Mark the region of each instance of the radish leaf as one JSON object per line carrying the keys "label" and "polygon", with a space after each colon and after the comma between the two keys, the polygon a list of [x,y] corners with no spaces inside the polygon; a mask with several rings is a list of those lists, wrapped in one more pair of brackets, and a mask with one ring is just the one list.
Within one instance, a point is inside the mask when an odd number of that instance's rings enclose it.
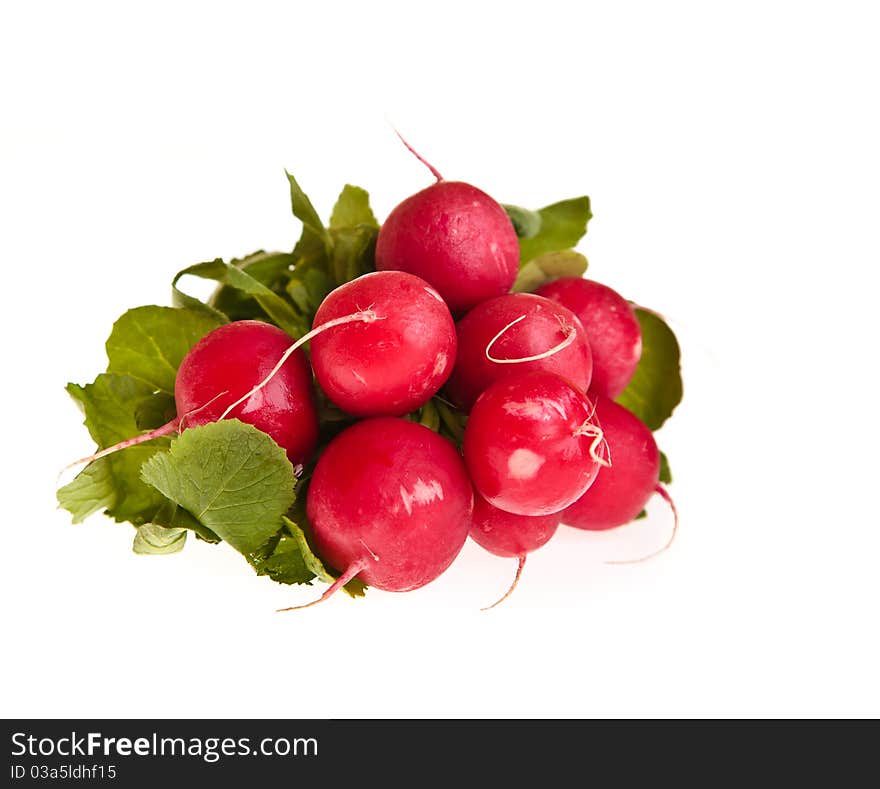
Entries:
{"label": "radish leaf", "polygon": [[346,183],[333,209],[330,221],[330,229],[352,228],[362,224],[378,229],[379,225],[369,205],[369,196],[367,190]]}
{"label": "radish leaf", "polygon": [[161,555],[176,553],[183,549],[187,533],[185,529],[179,528],[168,528],[151,523],[138,527],[133,544],[133,551],[138,554]]}
{"label": "radish leaf", "polygon": [[512,288],[512,292],[531,292],[543,285],[557,278],[567,276],[580,277],[586,272],[588,265],[587,257],[571,249],[567,249],[543,254],[522,266]]}
{"label": "radish leaf", "polygon": [[633,413],[653,431],[658,429],[669,417],[682,398],[682,382],[680,368],[680,348],[673,332],[658,314],[642,308],[636,308],[635,312],[641,328],[642,340],[642,351],[640,360],[633,376],[624,392],[616,400]]}
{"label": "radish leaf", "polygon": [[200,301],[178,289],[178,283],[181,278],[188,275],[215,281],[233,288],[253,297],[273,322],[293,337],[302,336],[309,328],[307,322],[291,303],[273,291],[243,270],[218,258],[214,260],[193,265],[178,272],[172,282],[172,290],[175,306],[199,310],[209,313],[225,323],[229,318],[215,308]]}
{"label": "radish leaf", "polygon": [[281,517],[293,503],[295,478],[293,468],[284,451],[267,434],[238,420],[230,419],[186,429],[171,445],[169,451],[153,456],[141,469],[142,479],[187,512],[200,523],[247,557],[261,554],[277,534],[281,526]]}
{"label": "radish leaf", "polygon": [[[282,293],[287,283],[295,258],[291,253],[281,252],[266,252],[261,250],[240,259],[232,259],[229,264],[240,269],[273,292]],[[268,319],[267,314],[256,299],[239,289],[221,283],[208,300],[208,306],[220,311],[231,320],[254,319]]]}
{"label": "radish leaf", "polygon": [[[102,510],[118,521],[129,521],[136,525],[150,521],[165,502],[165,498],[139,478],[140,466],[158,451],[169,446],[169,438],[158,438],[151,441],[133,446],[92,462],[70,483],[57,492],[58,503],[73,514],[76,523],[95,511]],[[138,424],[137,415],[144,415],[143,404],[155,398],[152,387],[127,375],[105,373],[98,376],[94,383],[83,386],[68,383],[67,390],[84,412],[86,426],[100,449],[136,435],[144,429],[156,428],[163,423]]]}
{"label": "radish leaf", "polygon": [[520,266],[546,253],[568,249],[574,247],[586,232],[588,222],[592,216],[589,197],[585,196],[558,202],[541,209],[537,212],[541,220],[540,230],[531,237],[520,238]]}
{"label": "radish leaf", "polygon": [[536,212],[514,205],[506,204],[502,206],[508,215],[513,225],[518,238],[523,239],[533,238],[540,231],[542,222],[540,214]]}
{"label": "radish leaf", "polygon": [[659,452],[660,458],[659,481],[665,484],[671,484],[673,480],[672,477],[668,459],[666,455],[661,451]]}
{"label": "radish leaf", "polygon": [[302,245],[312,248],[317,241],[324,247],[325,251],[329,253],[331,245],[330,235],[322,223],[310,200],[303,191],[292,174],[285,171],[290,187],[291,204],[293,215],[303,223],[303,232],[298,246]]}
{"label": "radish leaf", "polygon": [[177,370],[183,358],[196,342],[223,322],[216,317],[200,311],[157,306],[144,306],[129,310],[116,321],[105,345],[109,361],[108,372],[126,374],[147,384],[153,389],[173,395]]}

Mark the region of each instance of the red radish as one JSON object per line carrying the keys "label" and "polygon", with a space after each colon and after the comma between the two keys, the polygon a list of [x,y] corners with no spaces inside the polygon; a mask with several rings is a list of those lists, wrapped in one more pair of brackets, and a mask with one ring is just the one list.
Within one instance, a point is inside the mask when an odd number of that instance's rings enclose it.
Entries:
{"label": "red radish", "polygon": [[547,543],[556,531],[561,519],[561,512],[543,516],[526,516],[509,513],[495,507],[477,493],[474,499],[474,508],[470,535],[472,539],[488,551],[501,557],[513,557],[518,559],[518,565],[515,577],[509,589],[500,599],[485,609],[492,608],[504,601],[514,590],[520,579],[528,554]]}
{"label": "red radish", "polygon": [[226,417],[236,418],[265,432],[286,450],[291,463],[298,464],[308,459],[314,451],[318,436],[318,424],[309,363],[301,350],[294,354],[268,385],[230,410],[229,406],[269,373],[290,344],[290,337],[277,327],[256,320],[242,320],[223,325],[202,338],[190,351],[181,363],[175,382],[175,400],[178,412],[187,426],[198,426]]}
{"label": "red radish", "polygon": [[406,199],[393,209],[379,231],[376,249],[376,266],[379,271],[400,270],[419,276],[435,287],[454,313],[460,314],[487,299],[509,291],[519,270],[519,245],[512,223],[501,205],[480,189],[463,182],[439,181]]}
{"label": "red radish", "polygon": [[368,307],[377,317],[376,322],[341,325],[330,332],[317,334],[311,341],[311,361],[319,384],[332,402],[353,416],[401,416],[421,406],[436,393],[449,376],[455,361],[457,344],[454,324],[448,308],[434,288],[418,277],[399,271],[366,274],[339,287],[328,295],[318,309],[314,322],[315,331],[334,321]]}
{"label": "red radish", "polygon": [[458,337],[458,357],[445,391],[459,408],[468,411],[480,393],[495,381],[533,371],[553,372],[565,378],[585,393],[591,381],[592,359],[587,334],[577,317],[567,307],[533,294],[518,293],[500,296],[478,305],[459,321],[456,328]]}
{"label": "red radish", "polygon": [[[182,361],[175,380],[175,400],[177,417],[165,425],[127,440],[70,464],[67,468],[99,458],[130,446],[230,416],[252,425],[265,432],[283,448],[294,465],[304,463],[314,452],[318,436],[318,423],[311,373],[307,359],[301,350],[289,354],[291,339],[284,331],[272,325],[257,320],[242,320],[226,324],[208,333],[192,347]],[[290,362],[279,367],[280,359]]]}
{"label": "red radish", "polygon": [[539,295],[555,301],[569,308],[580,320],[586,330],[592,352],[593,364],[591,391],[613,399],[623,392],[637,367],[642,351],[641,329],[632,306],[616,291],[597,282],[576,277],[562,277],[544,285],[534,292]]}
{"label": "red radish", "polygon": [[496,507],[518,515],[547,515],[561,510],[573,503],[589,488],[605,460],[601,454],[603,441],[602,430],[594,419],[595,408],[586,396],[566,380],[552,373],[537,372],[498,381],[485,390],[474,404],[465,429],[463,446],[465,461],[476,490]]}
{"label": "red radish", "polygon": [[619,404],[601,396],[596,399],[596,414],[601,423],[611,456],[612,467],[603,470],[594,483],[579,499],[562,513],[562,523],[586,530],[607,530],[626,524],[634,520],[643,509],[653,493],[658,492],[672,508],[676,520],[672,535],[661,551],[670,545],[677,527],[677,512],[671,498],[659,482],[660,455],[653,434],[635,415]]}
{"label": "red radish", "polygon": [[324,561],[344,572],[315,603],[327,598],[356,576],[371,586],[387,591],[404,592],[424,586],[445,571],[461,550],[469,531],[474,495],[462,460],[452,443],[424,426],[401,419],[381,417],[359,421],[339,434],[320,455],[308,488],[307,509],[316,551]]}

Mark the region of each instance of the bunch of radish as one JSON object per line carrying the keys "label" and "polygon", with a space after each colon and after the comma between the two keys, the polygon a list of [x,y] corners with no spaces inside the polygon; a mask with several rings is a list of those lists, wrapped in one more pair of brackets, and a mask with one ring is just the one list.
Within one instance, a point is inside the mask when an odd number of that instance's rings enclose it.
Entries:
{"label": "bunch of radish", "polygon": [[[551,541],[561,526],[592,530],[613,529],[639,518],[654,492],[672,502],[661,482],[661,457],[652,428],[625,406],[627,389],[642,360],[643,332],[634,306],[611,288],[582,276],[580,254],[562,248],[524,260],[529,242],[541,238],[542,214],[502,205],[474,185],[444,179],[431,167],[437,182],[400,202],[379,227],[357,188],[347,187],[326,229],[291,176],[293,211],[304,221],[303,237],[291,255],[261,256],[231,265],[216,261],[184,271],[221,283],[211,300],[204,304],[176,289],[176,309],[217,323],[191,342],[174,368],[173,392],[154,387],[135,408],[136,432],[113,442],[103,437],[80,477],[59,492],[60,502],[80,520],[89,506],[133,523],[146,539],[176,540],[189,529],[203,539],[224,539],[243,551],[255,568],[284,566],[274,580],[300,579],[284,562],[298,562],[329,585],[317,602],[358,583],[397,593],[419,588],[439,577],[455,560],[468,537],[493,554],[517,559],[516,586],[528,554]],[[225,420],[255,429],[286,455],[291,491],[279,491],[283,519],[261,499],[241,498],[239,482],[217,482],[234,515],[209,519],[210,502],[196,506],[155,467],[184,461],[183,437]],[[123,518],[125,471],[114,467],[115,496],[99,502],[97,462],[136,451],[150,450],[138,480],[159,498],[161,515],[144,510]],[[223,460],[207,450],[196,462],[201,473],[220,477]],[[108,343],[108,354],[137,356],[139,347]],[[157,411],[161,396],[167,415],[149,424],[136,414]],[[264,543],[249,538],[248,529],[257,529]],[[86,417],[98,423],[98,405]],[[145,374],[125,372],[143,384]]]}

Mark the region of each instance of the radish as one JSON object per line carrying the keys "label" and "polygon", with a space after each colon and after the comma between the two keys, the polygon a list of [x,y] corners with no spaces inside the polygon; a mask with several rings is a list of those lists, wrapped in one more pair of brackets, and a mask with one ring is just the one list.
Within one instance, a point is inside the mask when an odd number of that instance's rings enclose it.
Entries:
{"label": "radish", "polygon": [[[194,345],[182,360],[175,379],[175,401],[177,416],[165,425],[121,442],[71,464],[67,468],[94,460],[142,442],[228,417],[234,417],[265,432],[283,448],[294,465],[302,464],[310,458],[316,447],[318,436],[318,422],[310,367],[302,350],[290,354],[290,337],[278,327],[256,320],[241,320],[222,325],[207,334]],[[279,367],[281,359],[291,362]]]}
{"label": "radish", "polygon": [[436,393],[449,376],[455,362],[457,342],[454,323],[448,308],[436,290],[420,278],[404,272],[389,271],[366,274],[335,289],[321,303],[314,320],[314,331],[320,332],[323,326],[369,307],[376,315],[376,322],[341,325],[331,332],[317,334],[311,341],[311,361],[319,384],[332,402],[352,416],[401,416],[420,407]]}
{"label": "radish", "polygon": [[586,330],[592,354],[593,368],[592,372],[591,391],[613,399],[623,392],[635,371],[641,355],[642,343],[640,326],[632,306],[616,291],[595,281],[574,277],[562,277],[540,287],[535,293],[568,307],[580,320]]}
{"label": "radish", "polygon": [[436,176],[436,183],[404,200],[393,209],[379,231],[375,253],[377,270],[404,270],[424,279],[434,286],[455,314],[460,314],[489,298],[509,292],[519,270],[519,244],[512,222],[501,205],[483,191],[467,183],[446,180],[401,137],[404,144]]}
{"label": "radish", "polygon": [[575,314],[565,306],[533,294],[517,293],[496,297],[477,306],[459,321],[456,328],[458,339],[458,357],[445,391],[459,408],[468,411],[480,393],[495,381],[533,371],[543,371],[555,373],[566,378],[579,389],[586,392],[592,376],[592,358],[587,334]]}
{"label": "radish", "polygon": [[561,519],[561,513],[539,516],[526,516],[509,513],[495,507],[477,493],[474,498],[474,508],[470,533],[470,537],[489,552],[502,557],[513,557],[518,559],[517,571],[513,581],[506,593],[497,601],[483,610],[487,610],[496,606],[508,598],[519,582],[526,560],[527,554],[539,548],[549,541],[556,531]]}
{"label": "radish", "polygon": [[465,461],[476,490],[493,505],[508,512],[521,515],[548,515],[559,511],[573,503],[587,490],[597,475],[600,465],[608,465],[603,453],[603,432],[594,417],[595,407],[583,393],[563,378],[548,372],[534,372],[526,375],[504,379],[489,386],[475,402],[465,429],[463,448]]}
{"label": "radish", "polygon": [[242,320],[223,325],[202,338],[182,360],[175,382],[175,400],[178,414],[188,427],[197,426],[228,417],[239,419],[265,432],[283,448],[294,465],[304,463],[314,452],[318,437],[318,425],[310,367],[305,354],[300,350],[290,358],[279,375],[267,386],[244,401],[233,404],[258,381],[267,375],[290,344],[290,337],[280,328],[256,320]]}
{"label": "radish", "polygon": [[562,522],[570,526],[587,530],[603,530],[615,528],[633,521],[644,508],[653,493],[658,493],[671,506],[675,520],[672,534],[665,546],[655,553],[665,550],[671,543],[677,528],[677,511],[669,494],[659,482],[660,454],[652,433],[639,419],[624,407],[600,395],[596,400],[596,414],[602,426],[611,456],[611,467],[602,470],[595,482],[580,498],[562,513]]}
{"label": "radish", "polygon": [[359,421],[335,437],[318,458],[308,489],[306,506],[316,552],[327,563],[343,573],[314,604],[326,599],[356,575],[368,585],[387,591],[403,592],[417,589],[441,575],[455,559],[467,538],[473,508],[473,491],[460,455],[451,443],[424,426],[401,419],[381,417]]}

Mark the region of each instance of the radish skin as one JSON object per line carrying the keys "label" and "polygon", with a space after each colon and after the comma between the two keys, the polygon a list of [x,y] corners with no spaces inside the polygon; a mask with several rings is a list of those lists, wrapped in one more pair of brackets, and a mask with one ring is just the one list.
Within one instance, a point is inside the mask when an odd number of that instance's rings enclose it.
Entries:
{"label": "radish skin", "polygon": [[529,372],[544,371],[562,376],[584,393],[588,390],[592,375],[592,357],[586,332],[578,319],[567,307],[536,295],[519,293],[503,295],[485,302],[476,307],[457,323],[458,353],[456,363],[445,389],[450,399],[462,410],[468,411],[481,393],[491,384],[502,379],[519,377]]}
{"label": "radish skin", "polygon": [[376,322],[351,322],[315,336],[311,342],[311,359],[317,381],[330,400],[353,417],[402,416],[420,407],[432,397],[448,379],[456,360],[457,342],[453,320],[448,308],[434,288],[417,276],[397,271],[366,274],[332,291],[320,306],[314,320],[314,332],[360,311],[368,311],[376,315]]}
{"label": "radish skin", "polygon": [[592,353],[593,365],[591,391],[613,399],[623,392],[634,373],[640,359],[642,348],[641,329],[633,308],[621,295],[609,287],[595,281],[574,277],[562,277],[542,286],[535,293],[567,307],[579,318],[586,331]]}
{"label": "radish skin", "polygon": [[558,512],[575,502],[591,485],[605,460],[602,453],[601,426],[595,419],[595,407],[585,395],[563,378],[547,372],[535,372],[495,382],[480,395],[471,411],[465,430],[463,446],[464,457],[475,488],[492,506],[519,515],[547,515]]}
{"label": "radish skin", "polygon": [[481,610],[488,610],[495,607],[508,598],[519,583],[528,554],[546,544],[556,532],[562,516],[558,513],[542,516],[526,516],[509,513],[495,507],[476,492],[474,499],[474,509],[470,537],[486,550],[498,556],[517,558],[517,569],[512,584],[501,598],[494,603]]}
{"label": "radish skin", "polygon": [[659,450],[651,432],[636,416],[622,406],[600,395],[596,400],[596,413],[610,451],[611,467],[603,470],[589,489],[563,513],[562,520],[567,525],[587,530],[606,530],[627,524],[636,518],[658,486],[660,462]]}
{"label": "radish skin", "polygon": [[438,291],[454,314],[461,314],[487,299],[510,291],[519,269],[519,244],[513,225],[501,205],[480,189],[463,182],[440,181],[406,199],[393,209],[379,231],[376,249],[376,268],[381,271],[399,270],[413,274],[426,280]]}
{"label": "radish skin", "polygon": [[358,577],[368,585],[387,591],[403,592],[419,588],[440,576],[460,552],[470,528],[474,495],[462,460],[452,443],[425,427],[403,419],[380,417],[359,421],[333,439],[318,459],[307,493],[307,512],[316,552],[328,565],[341,569],[347,578]]}

